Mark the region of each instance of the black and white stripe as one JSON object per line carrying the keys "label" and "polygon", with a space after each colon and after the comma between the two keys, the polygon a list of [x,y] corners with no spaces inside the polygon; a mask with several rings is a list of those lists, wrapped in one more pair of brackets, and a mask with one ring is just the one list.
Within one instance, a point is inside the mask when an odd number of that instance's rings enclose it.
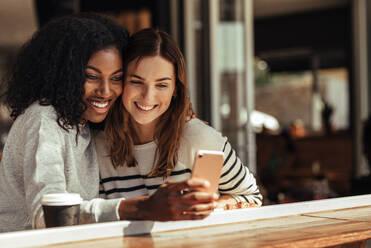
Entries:
{"label": "black and white stripe", "polygon": [[225,159],[220,180],[219,187],[219,192],[223,194],[230,194],[234,196],[238,201],[243,201],[253,203],[260,205],[262,204],[262,196],[260,193],[254,177],[249,171],[247,167],[243,165],[228,141],[226,141],[224,145],[223,151],[225,155]]}
{"label": "black and white stripe", "polygon": [[[150,191],[155,190],[164,182],[162,177],[149,177],[146,175],[142,175],[136,174],[138,175],[120,176],[116,176],[104,178],[100,179],[100,190],[98,194],[108,196],[115,193],[127,193],[137,191],[144,189]],[[175,176],[190,175],[192,171],[189,169],[182,169],[184,170],[173,171],[170,176],[170,179]],[[121,187],[113,186],[119,184],[123,185],[130,180],[132,185],[134,183],[137,181],[139,183],[135,186],[127,187]],[[149,178],[152,181],[157,181],[161,183],[155,184],[149,184]]]}
{"label": "black and white stripe", "polygon": [[237,201],[255,203],[261,206],[262,202],[262,196],[259,191],[256,181],[252,173],[242,163],[226,138],[214,129],[197,119],[193,119],[187,123],[181,147],[179,151],[179,157],[183,159],[178,162],[174,170],[168,178],[158,177],[148,177],[146,176],[152,168],[154,156],[157,146],[155,142],[148,143],[139,147],[135,147],[135,156],[138,162],[138,166],[134,167],[122,167],[114,169],[109,158],[104,155],[108,153],[104,145],[105,143],[104,137],[97,142],[101,181],[100,182],[100,196],[103,198],[129,198],[153,194],[159,186],[169,180],[178,181],[182,181],[190,178],[195,154],[199,150],[215,150],[224,152],[224,162],[219,183],[219,193],[232,195]]}

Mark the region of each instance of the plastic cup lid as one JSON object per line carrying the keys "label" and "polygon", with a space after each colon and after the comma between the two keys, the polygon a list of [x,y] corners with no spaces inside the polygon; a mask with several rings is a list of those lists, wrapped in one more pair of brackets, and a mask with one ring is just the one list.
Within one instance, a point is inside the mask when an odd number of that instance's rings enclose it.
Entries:
{"label": "plastic cup lid", "polygon": [[53,206],[59,206],[72,205],[76,205],[81,204],[83,200],[82,199],[79,194],[75,193],[55,193],[51,194],[46,194],[42,196],[41,203],[42,205]]}

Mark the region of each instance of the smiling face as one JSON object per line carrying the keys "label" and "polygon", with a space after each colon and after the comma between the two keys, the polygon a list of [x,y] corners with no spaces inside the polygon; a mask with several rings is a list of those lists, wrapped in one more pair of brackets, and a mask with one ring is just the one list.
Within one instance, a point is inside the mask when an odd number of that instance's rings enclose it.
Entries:
{"label": "smiling face", "polygon": [[89,60],[85,70],[86,79],[85,80],[84,87],[85,93],[83,98],[87,106],[87,108],[83,115],[83,121],[89,121],[97,123],[103,121],[106,117],[110,108],[119,95],[122,93],[122,80],[123,74],[121,56],[116,48],[111,47],[106,49],[101,50],[94,53]]}
{"label": "smiling face", "polygon": [[122,99],[124,106],[130,115],[134,126],[137,130],[145,128],[145,133],[151,132],[153,137],[156,124],[160,116],[168,109],[175,91],[175,74],[173,64],[161,56],[143,57],[138,63],[137,60],[132,61],[128,64]]}

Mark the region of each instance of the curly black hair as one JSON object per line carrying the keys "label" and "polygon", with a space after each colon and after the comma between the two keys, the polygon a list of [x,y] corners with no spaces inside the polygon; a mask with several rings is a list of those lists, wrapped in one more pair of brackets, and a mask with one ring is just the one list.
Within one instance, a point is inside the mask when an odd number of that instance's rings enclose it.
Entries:
{"label": "curly black hair", "polygon": [[36,32],[30,40],[24,44],[19,53],[14,67],[5,83],[6,91],[3,97],[5,102],[11,111],[11,116],[14,120],[21,114],[34,102],[38,100],[41,105],[52,105],[57,113],[57,122],[65,131],[78,125],[87,107],[83,100],[85,76],[85,68],[92,54],[98,51],[112,46],[118,49],[121,55],[127,44],[129,34],[123,27],[111,20],[97,14],[85,13],[55,19]]}

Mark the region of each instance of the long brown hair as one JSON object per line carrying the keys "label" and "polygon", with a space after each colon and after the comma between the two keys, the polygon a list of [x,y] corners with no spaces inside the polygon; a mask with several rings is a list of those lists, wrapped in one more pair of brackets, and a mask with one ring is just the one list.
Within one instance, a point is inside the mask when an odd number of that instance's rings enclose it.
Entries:
{"label": "long brown hair", "polygon": [[[166,59],[173,64],[176,78],[175,87],[176,92],[166,112],[161,115],[155,130],[154,139],[157,145],[156,156],[155,154],[154,165],[148,176],[152,177],[159,176],[168,177],[178,161],[178,151],[186,120],[193,113],[189,99],[186,78],[186,73],[184,57],[174,40],[165,32],[152,29],[144,29],[132,35],[129,41],[126,51],[123,56],[123,68],[128,68],[128,64],[133,61],[139,62],[143,57],[154,56],[158,55]],[[117,101],[107,118],[107,123],[105,129],[105,134],[109,141],[111,161],[114,167],[123,166],[133,167],[137,165],[134,155],[134,140],[136,137],[136,133],[131,123],[131,119],[130,115],[125,109],[121,101]]]}

